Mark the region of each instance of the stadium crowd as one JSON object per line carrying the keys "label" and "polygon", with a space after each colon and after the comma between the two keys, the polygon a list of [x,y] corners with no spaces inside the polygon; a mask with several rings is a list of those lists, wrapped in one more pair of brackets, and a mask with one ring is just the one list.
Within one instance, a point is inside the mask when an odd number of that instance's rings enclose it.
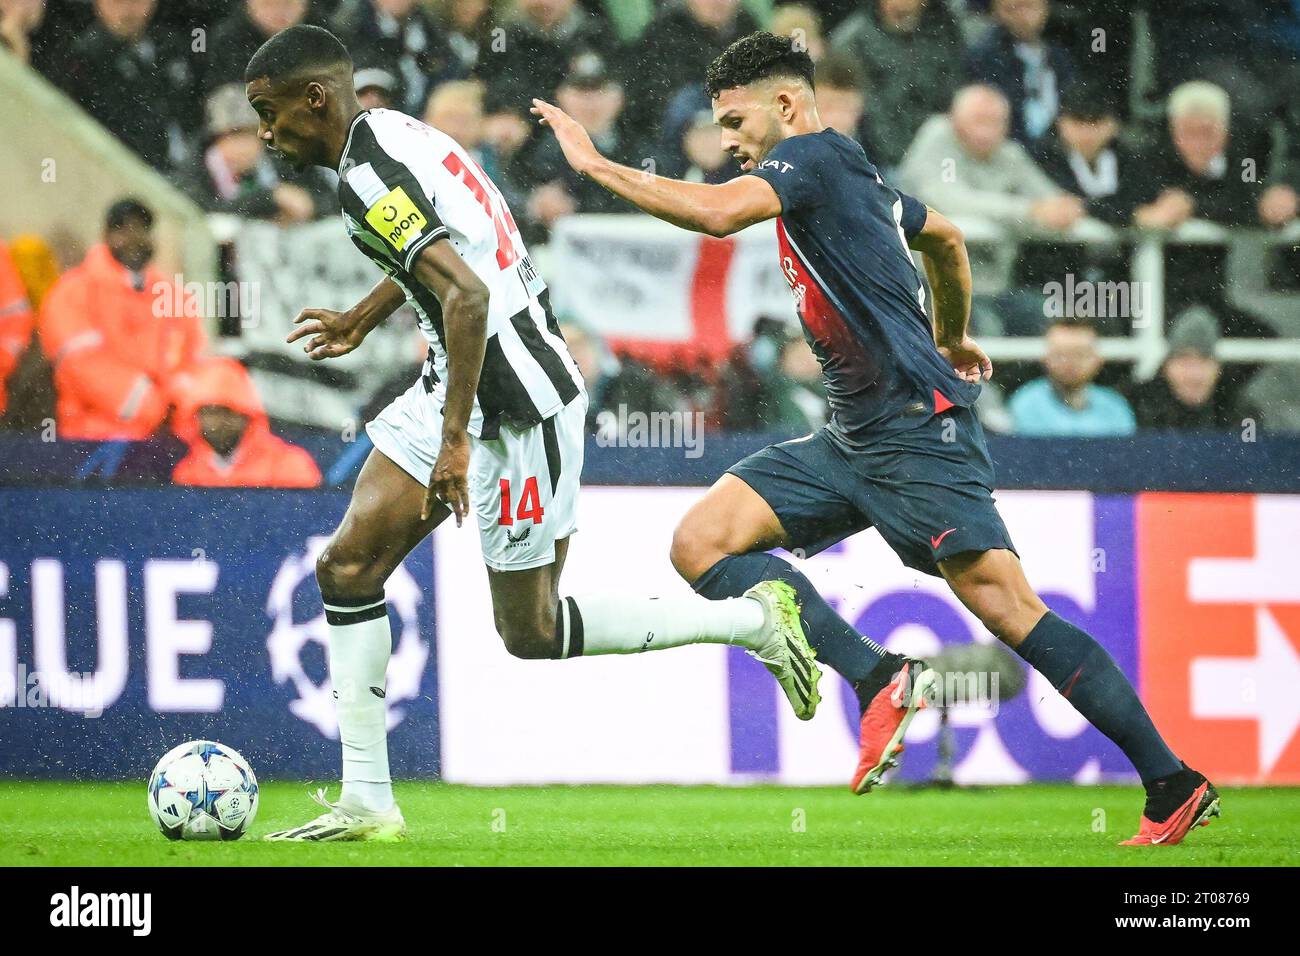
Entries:
{"label": "stadium crowd", "polygon": [[[1300,214],[1300,2],[1289,0],[819,0],[783,5],[735,0],[164,0],[0,0],[0,46],[38,72],[207,211],[291,226],[337,214],[332,172],[291,170],[263,148],[243,89],[242,67],[265,38],[294,23],[313,22],[333,29],[354,54],[360,100],[420,115],[470,149],[507,196],[529,244],[543,245],[556,222],[575,213],[627,212],[621,202],[570,171],[551,136],[540,135],[526,112],[531,96],[549,97],[587,127],[600,150],[618,161],[695,181],[720,182],[739,172],[720,144],[701,81],[707,63],[731,41],[762,26],[792,36],[818,61],[818,99],[824,121],[857,139],[891,181],[957,220],[973,217],[1025,235],[1008,290],[976,297],[974,333],[1044,336],[1043,363],[1010,363],[979,409],[990,429],[1027,435],[1105,436],[1150,429],[1296,428],[1300,408],[1255,387],[1260,368],[1215,358],[1220,337],[1276,337],[1271,319],[1230,301],[1224,246],[1166,247],[1167,354],[1153,379],[1133,382],[1126,365],[1102,361],[1097,337],[1129,333],[1123,317],[1051,318],[1038,289],[1068,273],[1097,280],[1126,278],[1123,251],[1080,244],[1071,230],[1087,217],[1114,226],[1169,231],[1194,218],[1229,227],[1284,229]],[[211,337],[240,333],[152,311],[151,209],[124,196],[105,218],[103,238],[79,263],[59,263],[36,236],[0,243],[0,409],[9,427],[34,427],[49,403],[61,438],[142,438],[167,428],[192,448],[175,480],[199,484],[316,484],[321,473],[302,451],[275,437],[249,375]],[[594,330],[569,321],[565,333],[590,388],[592,428],[601,409],[700,410],[720,429],[802,432],[825,421],[826,407],[816,361],[796,328],[766,317],[719,368],[686,355],[652,367],[620,354]],[[1300,290],[1300,255],[1279,249],[1266,270],[1274,289]],[[1149,23],[1148,77],[1134,75],[1135,8]]]}

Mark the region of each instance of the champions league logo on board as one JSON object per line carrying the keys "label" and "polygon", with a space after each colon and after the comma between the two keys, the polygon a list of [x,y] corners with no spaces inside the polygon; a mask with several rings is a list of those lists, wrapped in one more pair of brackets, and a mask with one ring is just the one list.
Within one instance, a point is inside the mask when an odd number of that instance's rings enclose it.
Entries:
{"label": "champions league logo on board", "polygon": [[[304,662],[304,650],[313,642],[320,646],[320,659],[328,659],[328,627],[315,590],[315,561],[330,539],[324,535],[309,538],[303,553],[287,555],[273,581],[267,599],[266,611],[274,623],[266,642],[275,684],[291,684],[297,696],[288,705],[294,715],[312,725],[324,736],[337,740],[338,732],[334,692],[327,672],[313,675]],[[418,608],[424,597],[418,584],[404,566],[399,566],[384,586],[388,605],[397,612],[397,638],[387,671],[385,694],[387,709],[387,729],[391,732],[407,714],[400,703],[417,698],[430,653],[429,643],[420,636]],[[309,620],[294,619],[295,599],[304,597],[299,589],[310,589],[319,610]]]}

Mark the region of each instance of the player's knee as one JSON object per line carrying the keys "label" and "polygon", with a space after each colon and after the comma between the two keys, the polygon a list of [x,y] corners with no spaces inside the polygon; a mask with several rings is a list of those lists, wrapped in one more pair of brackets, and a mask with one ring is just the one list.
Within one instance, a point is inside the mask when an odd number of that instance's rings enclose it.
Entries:
{"label": "player's knee", "polygon": [[725,542],[706,522],[698,520],[689,513],[676,527],[670,548],[670,561],[679,574],[688,582],[693,582],[726,555]]}
{"label": "player's knee", "polygon": [[517,658],[529,660],[554,659],[556,655],[556,641],[554,616],[540,615],[497,617],[496,626],[508,653]]}
{"label": "player's knee", "polygon": [[980,589],[969,604],[983,625],[996,637],[1014,647],[1020,642],[1047,609],[1035,595],[1023,596],[1008,588],[986,587]]}
{"label": "player's knee", "polygon": [[319,555],[316,562],[316,578],[323,594],[357,596],[371,595],[382,590],[387,575],[374,558],[332,541]]}

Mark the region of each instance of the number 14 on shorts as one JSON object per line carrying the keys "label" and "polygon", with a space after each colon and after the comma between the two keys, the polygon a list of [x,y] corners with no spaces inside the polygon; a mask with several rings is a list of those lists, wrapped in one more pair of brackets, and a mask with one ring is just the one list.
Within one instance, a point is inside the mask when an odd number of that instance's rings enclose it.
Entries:
{"label": "number 14 on shorts", "polygon": [[501,478],[499,482],[501,501],[499,525],[511,526],[517,521],[531,520],[535,523],[541,523],[544,513],[544,509],[540,502],[537,476],[527,478],[524,482],[517,511],[513,511],[512,506],[513,497],[510,478]]}

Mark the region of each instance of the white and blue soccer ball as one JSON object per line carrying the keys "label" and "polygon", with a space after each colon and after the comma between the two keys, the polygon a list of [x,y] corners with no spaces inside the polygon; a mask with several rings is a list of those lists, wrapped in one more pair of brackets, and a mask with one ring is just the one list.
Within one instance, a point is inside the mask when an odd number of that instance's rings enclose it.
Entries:
{"label": "white and blue soccer ball", "polygon": [[234,749],[213,741],[199,740],[180,745],[163,756],[151,774],[148,785],[149,813],[164,835],[173,840],[237,840],[254,821],[258,807],[258,784],[249,763]]}

